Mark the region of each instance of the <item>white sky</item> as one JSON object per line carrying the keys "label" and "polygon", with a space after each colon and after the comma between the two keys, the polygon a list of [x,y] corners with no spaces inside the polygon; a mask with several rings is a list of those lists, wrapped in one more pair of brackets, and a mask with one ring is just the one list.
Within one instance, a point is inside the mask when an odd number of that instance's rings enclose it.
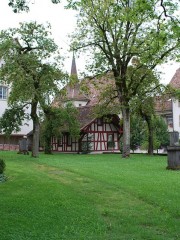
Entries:
{"label": "white sky", "polygon": [[[67,58],[64,63],[66,72],[70,73],[72,57],[72,53],[69,53],[68,39],[67,35],[75,29],[75,25],[76,21],[75,16],[76,12],[71,10],[67,10],[63,7],[65,0],[58,4],[52,4],[50,0],[30,0],[34,3],[30,5],[30,12],[27,13],[25,12],[17,14],[13,13],[12,9],[8,5],[8,0],[1,0],[0,7],[0,30],[4,29],[8,29],[10,27],[18,27],[18,23],[21,22],[36,21],[39,23],[43,24],[47,22],[51,23],[52,31],[52,35],[56,43],[59,47],[63,48],[62,52],[62,56],[68,57]],[[180,63],[170,63],[164,65],[160,69],[163,73],[161,82],[165,84],[169,83],[169,82],[175,73],[178,68],[180,67]],[[83,71],[85,59],[81,55],[81,58],[76,59],[76,63],[78,72]]]}

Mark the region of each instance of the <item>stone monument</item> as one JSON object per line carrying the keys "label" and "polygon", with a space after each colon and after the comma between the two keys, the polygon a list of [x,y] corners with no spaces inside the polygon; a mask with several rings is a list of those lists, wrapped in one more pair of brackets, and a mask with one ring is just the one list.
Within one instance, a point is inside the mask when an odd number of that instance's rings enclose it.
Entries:
{"label": "stone monument", "polygon": [[168,159],[168,164],[167,169],[178,170],[180,170],[180,152],[179,137],[179,133],[174,131],[170,133],[170,146],[167,147]]}
{"label": "stone monument", "polygon": [[21,140],[20,138],[19,145],[19,152],[17,152],[25,155],[28,155],[29,154],[28,149],[28,143],[27,138],[25,135]]}

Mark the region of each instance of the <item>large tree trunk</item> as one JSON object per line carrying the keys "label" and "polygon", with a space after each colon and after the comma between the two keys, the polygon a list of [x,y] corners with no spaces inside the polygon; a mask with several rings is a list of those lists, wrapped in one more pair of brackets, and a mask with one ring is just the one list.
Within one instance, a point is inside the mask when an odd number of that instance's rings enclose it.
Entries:
{"label": "large tree trunk", "polygon": [[45,127],[43,135],[44,135],[44,153],[47,154],[52,154],[52,139],[53,135],[52,130],[52,120],[54,117],[51,110],[51,107],[47,106],[44,106],[43,110],[45,114],[46,119],[45,123]]}
{"label": "large tree trunk", "polygon": [[39,157],[39,141],[40,129],[39,122],[33,122],[33,136],[32,151],[32,157]]}
{"label": "large tree trunk", "polygon": [[122,111],[123,119],[123,148],[122,157],[125,158],[129,157],[130,155],[130,112],[129,107],[124,107]]}
{"label": "large tree trunk", "polygon": [[145,119],[146,120],[148,127],[148,153],[149,155],[153,155],[154,146],[153,145],[153,126],[151,116],[147,116],[146,114]]}
{"label": "large tree trunk", "polygon": [[32,101],[31,108],[31,117],[33,121],[33,135],[32,152],[32,157],[38,157],[39,155],[39,138],[40,132],[39,119],[37,113],[37,108],[38,102],[34,101],[33,103]]}

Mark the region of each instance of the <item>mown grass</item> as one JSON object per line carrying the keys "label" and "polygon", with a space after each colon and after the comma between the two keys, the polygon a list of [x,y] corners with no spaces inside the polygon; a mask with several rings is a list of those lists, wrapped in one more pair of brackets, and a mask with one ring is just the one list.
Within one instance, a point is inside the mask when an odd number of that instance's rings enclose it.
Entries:
{"label": "mown grass", "polygon": [[10,152],[0,152],[0,157],[4,159],[6,163],[6,174],[8,177],[8,182],[0,184],[0,240],[65,240],[86,240],[90,239],[95,240],[134,240],[148,239],[153,240],[169,240],[180,239],[180,171],[176,171],[166,170],[167,162],[167,157],[158,156],[150,157],[143,155],[132,155],[130,159],[121,159],[120,155],[83,155],[61,154],[47,155],[41,154],[39,159],[34,159],[29,156],[20,155]]}

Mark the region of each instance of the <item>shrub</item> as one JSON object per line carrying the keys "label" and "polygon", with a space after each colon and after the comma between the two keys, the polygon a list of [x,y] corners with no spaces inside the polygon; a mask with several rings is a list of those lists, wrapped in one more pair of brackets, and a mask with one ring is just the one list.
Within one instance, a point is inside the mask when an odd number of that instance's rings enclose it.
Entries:
{"label": "shrub", "polygon": [[5,169],[6,165],[3,159],[0,159],[0,174],[4,174],[3,173]]}

